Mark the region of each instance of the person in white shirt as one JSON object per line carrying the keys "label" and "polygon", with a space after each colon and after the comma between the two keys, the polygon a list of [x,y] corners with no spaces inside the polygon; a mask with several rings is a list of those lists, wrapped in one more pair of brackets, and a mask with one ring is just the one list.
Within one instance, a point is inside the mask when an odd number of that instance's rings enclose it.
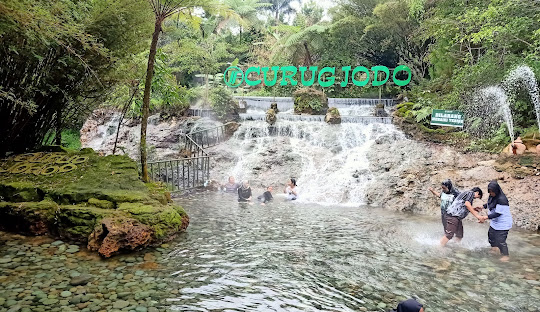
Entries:
{"label": "person in white shirt", "polygon": [[287,182],[287,186],[285,189],[284,193],[287,194],[287,198],[290,200],[295,200],[298,198],[299,190],[299,189],[296,183],[296,179],[292,178]]}

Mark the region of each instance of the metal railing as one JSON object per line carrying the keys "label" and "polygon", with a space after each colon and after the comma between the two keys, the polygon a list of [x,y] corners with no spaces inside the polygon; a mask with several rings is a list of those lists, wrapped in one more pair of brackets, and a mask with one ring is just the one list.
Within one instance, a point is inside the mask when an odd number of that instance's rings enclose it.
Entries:
{"label": "metal railing", "polygon": [[[222,142],[227,138],[226,133],[226,127],[233,123],[228,123],[218,126],[212,128],[208,128],[192,132],[184,135],[185,146],[186,150],[192,151],[193,148],[198,148],[202,149],[212,147]],[[194,142],[197,146],[193,146]]]}
{"label": "metal railing", "polygon": [[203,186],[210,178],[210,155],[203,149],[214,146],[222,142],[226,139],[226,128],[230,123],[211,128],[204,129],[183,135],[184,146],[182,151],[186,158],[148,162],[148,168],[151,181],[163,182],[171,192],[178,192]]}
{"label": "metal railing", "polygon": [[195,109],[192,108],[188,109],[188,115],[190,116],[209,117],[215,117],[215,114],[213,110],[211,109]]}
{"label": "metal railing", "polygon": [[206,155],[197,157],[171,160],[148,162],[149,175],[151,180],[164,182],[168,189],[172,192],[176,192],[190,189],[202,186],[209,178],[210,157]]}

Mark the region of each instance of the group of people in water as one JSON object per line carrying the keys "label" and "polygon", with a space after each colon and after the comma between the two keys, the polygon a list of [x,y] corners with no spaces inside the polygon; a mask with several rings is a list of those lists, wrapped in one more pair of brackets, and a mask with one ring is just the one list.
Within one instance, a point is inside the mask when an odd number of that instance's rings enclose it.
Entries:
{"label": "group of people in water", "polygon": [[[239,203],[252,203],[252,191],[248,180],[245,180],[241,183],[236,183],[234,177],[230,176],[227,183],[226,183],[221,186],[221,190],[226,193],[237,194]],[[296,178],[290,178],[287,183],[284,192],[289,200],[296,200],[299,195],[299,188],[296,183]],[[257,197],[257,201],[262,205],[265,205],[273,200],[273,196],[272,194],[273,190],[273,186],[267,186],[265,192],[261,195]]]}
{"label": "group of people in water", "polygon": [[[505,262],[509,260],[509,256],[508,247],[506,241],[509,231],[512,227],[513,220],[511,214],[508,200],[497,181],[491,181],[487,188],[489,195],[487,203],[480,206],[473,207],[473,203],[474,199],[482,199],[483,193],[479,187],[475,187],[468,191],[460,192],[453,186],[451,181],[448,179],[441,183],[441,193],[432,188],[428,189],[441,200],[440,206],[441,210],[441,219],[445,233],[440,242],[441,246],[445,246],[450,240],[456,237],[456,241],[460,242],[463,237],[463,225],[462,220],[470,213],[477,218],[478,222],[483,223],[490,219],[490,227],[488,233],[488,240],[492,248],[492,252],[499,251],[502,256],[500,260]],[[481,212],[485,209],[489,210],[487,215],[481,215]]]}

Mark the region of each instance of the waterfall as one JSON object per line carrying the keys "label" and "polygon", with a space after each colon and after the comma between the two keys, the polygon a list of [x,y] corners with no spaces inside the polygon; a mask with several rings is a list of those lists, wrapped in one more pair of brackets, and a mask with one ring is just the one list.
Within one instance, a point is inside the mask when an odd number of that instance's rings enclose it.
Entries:
{"label": "waterfall", "polygon": [[[369,163],[366,156],[375,139],[390,134],[395,138],[403,136],[391,124],[375,123],[366,124],[358,123],[349,123],[334,125],[306,120],[279,120],[273,127],[261,120],[244,121],[239,129],[227,144],[227,149],[236,151],[236,163],[226,172],[240,180],[245,179],[256,180],[263,185],[273,185],[279,195],[289,177],[295,177],[301,192],[298,201],[327,204],[359,205],[364,203],[364,191],[366,186],[374,177],[369,169]],[[279,163],[274,168],[272,163]],[[261,172],[261,168],[267,168]]]}

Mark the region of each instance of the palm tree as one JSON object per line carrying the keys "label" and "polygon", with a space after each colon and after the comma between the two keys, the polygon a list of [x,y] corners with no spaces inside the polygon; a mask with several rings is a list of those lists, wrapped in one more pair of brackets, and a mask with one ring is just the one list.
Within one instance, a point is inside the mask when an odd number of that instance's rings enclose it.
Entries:
{"label": "palm tree", "polygon": [[201,8],[212,11],[230,13],[219,1],[205,0],[149,0],[155,17],[155,27],[151,43],[146,75],[145,86],[143,99],[141,129],[140,150],[142,177],[143,182],[149,182],[147,163],[147,156],[146,139],[147,125],[149,114],[149,109],[151,88],[158,42],[162,27],[163,22],[168,18],[176,14],[187,16],[191,16],[191,11],[196,8]]}
{"label": "palm tree", "polygon": [[278,38],[279,42],[275,49],[275,56],[283,54],[296,65],[311,66],[314,62],[314,56],[312,52],[324,46],[323,34],[329,27],[325,25],[316,24],[303,29],[298,26],[281,25],[274,28],[277,31],[276,36],[283,36]]}
{"label": "palm tree", "polygon": [[271,4],[270,8],[269,6],[269,10],[273,13],[275,18],[276,24],[280,21],[280,17],[282,17],[286,14],[289,14],[295,11],[294,10],[290,5],[293,0],[268,0]]}

